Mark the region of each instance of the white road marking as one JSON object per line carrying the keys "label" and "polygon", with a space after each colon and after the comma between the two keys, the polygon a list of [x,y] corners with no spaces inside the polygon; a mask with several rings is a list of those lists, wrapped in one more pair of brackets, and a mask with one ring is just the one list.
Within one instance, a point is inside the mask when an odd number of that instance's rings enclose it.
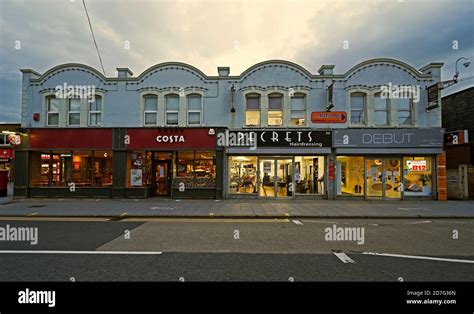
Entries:
{"label": "white road marking", "polygon": [[306,220],[305,218],[305,222],[321,223],[326,224],[336,224],[340,222],[329,221],[326,221],[322,220],[324,221],[310,220]]}
{"label": "white road marking", "polygon": [[416,221],[414,222],[405,223],[411,225],[418,224],[422,224],[431,223],[431,221]]}
{"label": "white road marking", "polygon": [[149,209],[156,210],[174,210],[174,208],[172,207],[152,207]]}
{"label": "white road marking", "polygon": [[430,211],[433,209],[425,208],[410,208],[398,207],[398,209],[407,211],[416,210],[425,210]]}
{"label": "white road marking", "polygon": [[293,223],[297,225],[303,225],[303,223],[299,220],[292,220]]}
{"label": "white road marking", "polygon": [[357,263],[353,260],[348,256],[345,253],[341,252],[333,252],[336,257],[337,257],[344,263]]}
{"label": "white road marking", "polygon": [[66,251],[44,250],[0,250],[0,254],[69,254],[100,255],[98,254],[105,255],[159,255],[163,252],[153,251]]}
{"label": "white road marking", "polygon": [[465,263],[469,263],[474,264],[474,260],[453,259],[445,258],[430,257],[424,256],[403,255],[399,254],[380,253],[372,252],[364,252],[361,254],[378,256],[395,257],[413,259],[431,260],[438,261],[452,262]]}

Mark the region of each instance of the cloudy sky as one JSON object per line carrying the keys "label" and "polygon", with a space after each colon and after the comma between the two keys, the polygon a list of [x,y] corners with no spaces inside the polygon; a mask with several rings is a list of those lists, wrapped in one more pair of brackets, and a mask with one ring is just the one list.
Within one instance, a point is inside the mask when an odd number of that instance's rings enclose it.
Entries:
{"label": "cloudy sky", "polygon": [[[169,61],[181,61],[195,66],[208,75],[217,75],[217,66],[230,66],[232,75],[238,75],[255,63],[270,59],[284,59],[300,64],[314,74],[322,64],[335,64],[335,73],[343,73],[356,64],[369,58],[386,57],[399,59],[419,68],[431,62],[444,62],[443,80],[453,78],[455,60],[464,55],[474,62],[474,0],[247,0],[85,0],[87,5],[107,76],[116,76],[116,67],[129,67],[136,76],[154,64]],[[59,64],[71,62],[87,64],[100,70],[100,64],[92,40],[82,0],[0,0],[0,122],[19,121],[21,82],[20,68],[31,68],[41,73]],[[460,78],[466,80],[444,91],[448,94],[474,85],[474,63],[467,69],[462,68]],[[344,49],[343,42],[348,41],[348,49]]]}

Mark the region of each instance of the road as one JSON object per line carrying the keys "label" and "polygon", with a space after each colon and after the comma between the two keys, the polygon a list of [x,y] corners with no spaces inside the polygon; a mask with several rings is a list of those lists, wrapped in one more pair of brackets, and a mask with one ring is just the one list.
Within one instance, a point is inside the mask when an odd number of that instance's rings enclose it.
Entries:
{"label": "road", "polygon": [[[125,219],[113,221],[103,218],[93,219],[41,218],[30,217],[26,218],[0,218],[0,227],[38,227],[38,242],[35,246],[28,242],[0,241],[0,281],[439,281],[474,281],[474,219],[335,219],[167,219],[161,218]],[[364,228],[363,245],[354,241],[328,241],[327,228]]]}

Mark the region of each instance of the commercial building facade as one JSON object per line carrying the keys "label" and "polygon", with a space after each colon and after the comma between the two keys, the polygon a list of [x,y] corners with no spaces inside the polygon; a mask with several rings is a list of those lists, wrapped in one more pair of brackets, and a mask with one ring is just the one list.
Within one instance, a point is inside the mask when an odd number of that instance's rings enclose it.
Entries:
{"label": "commercial building facade", "polygon": [[[127,68],[118,68],[117,78],[107,78],[93,68],[78,64],[61,65],[41,74],[29,69],[23,70],[22,127],[29,130],[28,137],[17,150],[18,166],[24,171],[15,183],[15,195],[20,197],[51,196],[151,197],[156,196],[180,198],[184,197],[274,199],[316,198],[327,199],[351,198],[402,199],[413,197],[437,198],[438,165],[443,147],[440,108],[427,111],[427,88],[440,80],[441,63],[432,63],[418,70],[401,61],[390,59],[374,59],[360,63],[343,74],[333,74],[334,65],[323,65],[315,75],[295,63],[278,60],[262,62],[251,67],[238,76],[229,76],[229,67],[218,67],[218,76],[208,76],[192,66],[181,63],[164,63],[151,67],[135,78]],[[77,86],[88,91],[87,98],[77,92]]]}

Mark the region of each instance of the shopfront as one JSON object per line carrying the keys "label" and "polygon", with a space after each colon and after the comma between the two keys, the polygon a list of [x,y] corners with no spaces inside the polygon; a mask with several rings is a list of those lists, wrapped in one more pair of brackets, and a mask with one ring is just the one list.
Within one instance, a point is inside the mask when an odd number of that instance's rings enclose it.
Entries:
{"label": "shopfront", "polygon": [[12,163],[13,159],[14,150],[11,148],[1,147],[0,145],[0,170],[7,170],[8,172],[8,181],[12,181],[13,174],[12,172],[13,166],[12,168],[13,162]]}
{"label": "shopfront", "polygon": [[336,198],[352,198],[397,200],[421,197],[433,199],[437,196],[436,172],[436,157],[443,152],[443,130],[439,128],[431,129],[346,129],[333,131],[333,145],[336,157],[336,174],[335,178]]}
{"label": "shopfront", "polygon": [[149,197],[156,196],[178,198],[222,198],[222,169],[223,149],[216,149],[216,130],[212,128],[133,128],[126,130],[125,138],[126,158],[126,193],[128,197]]}
{"label": "shopfront", "polygon": [[230,198],[290,199],[299,198],[326,198],[326,185],[327,157],[331,151],[331,131],[291,130],[228,130],[219,134],[218,139],[218,146],[226,147],[226,166],[228,170],[225,174],[226,190],[225,197]]}

